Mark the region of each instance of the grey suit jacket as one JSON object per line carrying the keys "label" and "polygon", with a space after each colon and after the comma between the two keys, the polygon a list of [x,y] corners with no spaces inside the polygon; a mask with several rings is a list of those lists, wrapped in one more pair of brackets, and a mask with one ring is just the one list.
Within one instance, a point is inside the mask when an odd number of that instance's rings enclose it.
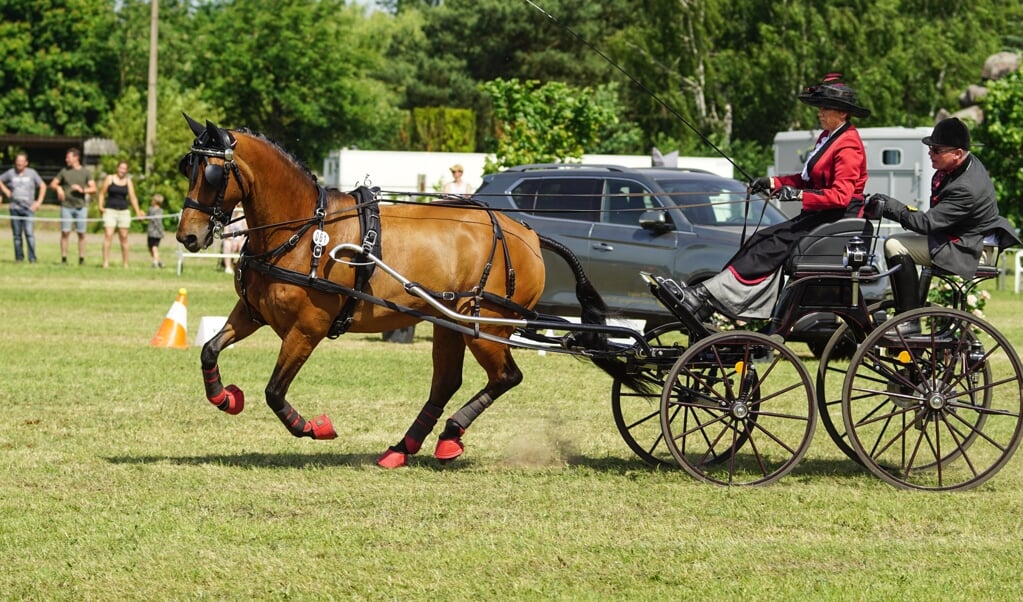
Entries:
{"label": "grey suit jacket", "polygon": [[986,169],[979,159],[971,154],[963,164],[946,176],[937,189],[932,192],[931,209],[926,212],[914,211],[905,206],[898,211],[898,220],[904,228],[928,236],[930,254],[934,266],[967,279],[974,275],[983,252],[985,234],[1008,228],[1009,232],[1003,232],[999,237],[1002,244],[1010,243],[1009,237],[1015,240],[1015,235],[1007,221],[999,216],[994,187]]}

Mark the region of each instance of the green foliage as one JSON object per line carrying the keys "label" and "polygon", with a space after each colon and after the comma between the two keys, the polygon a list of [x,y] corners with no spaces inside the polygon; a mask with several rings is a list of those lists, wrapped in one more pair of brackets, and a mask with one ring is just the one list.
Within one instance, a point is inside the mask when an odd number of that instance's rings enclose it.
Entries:
{"label": "green foliage", "polygon": [[367,72],[382,59],[372,21],[364,19],[360,8],[347,6],[340,0],[281,0],[270,11],[261,0],[236,0],[230,3],[205,5],[195,20],[197,59],[192,80],[183,80],[184,85],[203,82],[205,97],[224,110],[231,127],[248,127],[271,137],[309,163],[316,164],[332,147],[360,145],[377,137],[383,127],[396,129],[400,115],[384,87],[369,77]]}
{"label": "green foliage", "polygon": [[114,30],[113,0],[8,0],[0,4],[0,54],[4,59],[0,66],[0,116],[5,131],[25,134],[85,136],[96,133],[97,123],[104,118],[118,92],[117,57],[111,50],[110,35]]}
{"label": "green foliage", "polygon": [[493,103],[497,144],[496,161],[488,163],[485,170],[492,173],[501,167],[529,163],[560,162],[580,159],[585,150],[595,144],[602,127],[607,127],[617,122],[617,104],[609,102],[613,96],[606,94],[596,94],[592,88],[574,88],[562,82],[550,82],[543,84],[534,80],[525,81],[496,79],[483,84],[481,88],[489,97]]}
{"label": "green foliage", "polygon": [[413,109],[411,115],[414,131],[413,148],[425,151],[458,152],[471,152],[475,151],[476,129],[476,121],[474,111],[447,107],[423,107]]}
{"label": "green foliage", "polygon": [[[951,276],[952,284],[944,280],[935,278],[928,293],[928,301],[935,305],[947,307],[954,307],[954,290],[961,290],[963,283],[963,278],[956,276]],[[986,307],[987,301],[991,299],[991,295],[986,289],[977,289],[967,296],[965,310],[980,318],[985,318],[983,311]]]}
{"label": "green foliage", "polygon": [[973,129],[973,134],[978,146],[975,151],[989,171],[995,184],[1001,214],[1007,217],[1017,225],[1023,224],[1023,166],[1019,159],[1020,150],[1023,146],[1023,75],[1018,71],[988,85],[988,93],[982,103],[985,118],[982,125]]}
{"label": "green foliage", "polygon": [[[748,170],[762,172],[774,134],[787,129],[817,127],[814,110],[796,101],[799,91],[829,71],[842,71],[874,115],[856,122],[860,126],[925,125],[940,109],[954,107],[960,90],[977,81],[985,57],[1018,40],[1023,4],[996,0],[938,3],[927,0],[838,0],[823,3],[720,0],[689,2],[666,0],[592,2],[549,0],[540,3],[554,20],[525,2],[489,0],[385,0],[380,11],[342,0],[162,0],[159,4],[159,85],[199,90],[198,100],[224,117],[227,127],[250,127],[279,141],[315,168],[328,150],[343,146],[382,149],[415,147],[411,110],[445,106],[474,112],[474,143],[461,140],[470,125],[458,125],[458,143],[439,146],[497,151],[492,103],[480,85],[491,80],[560,83],[572,89],[594,86],[595,106],[615,106],[615,119],[601,121],[583,150],[606,153],[647,153],[652,146],[689,155],[715,155],[704,136]],[[146,91],[151,0],[6,0],[0,4],[0,90],[0,119],[9,133],[101,136],[116,102]],[[1000,183],[1002,203],[1018,203],[1019,193],[1011,183]],[[433,148],[437,123],[427,127]]]}

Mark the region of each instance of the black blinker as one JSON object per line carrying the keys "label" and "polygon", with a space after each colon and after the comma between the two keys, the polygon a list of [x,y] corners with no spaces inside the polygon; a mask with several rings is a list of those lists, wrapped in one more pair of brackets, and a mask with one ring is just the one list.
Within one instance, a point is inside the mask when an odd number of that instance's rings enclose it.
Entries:
{"label": "black blinker", "polygon": [[191,153],[186,153],[179,162],[178,166],[178,170],[183,176],[188,177],[192,176],[191,171],[193,157]]}
{"label": "black blinker", "polygon": [[208,162],[204,170],[204,177],[207,183],[215,187],[220,187],[224,182],[224,167],[221,165],[210,164]]}

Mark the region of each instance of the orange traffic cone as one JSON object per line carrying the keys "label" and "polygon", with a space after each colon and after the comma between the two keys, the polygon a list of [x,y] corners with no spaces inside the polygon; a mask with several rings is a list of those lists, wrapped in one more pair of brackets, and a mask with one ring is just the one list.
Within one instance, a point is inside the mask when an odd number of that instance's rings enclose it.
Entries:
{"label": "orange traffic cone", "polygon": [[186,334],[187,328],[186,289],[180,288],[177,297],[163,320],[156,334],[151,341],[151,346],[173,348],[187,348]]}

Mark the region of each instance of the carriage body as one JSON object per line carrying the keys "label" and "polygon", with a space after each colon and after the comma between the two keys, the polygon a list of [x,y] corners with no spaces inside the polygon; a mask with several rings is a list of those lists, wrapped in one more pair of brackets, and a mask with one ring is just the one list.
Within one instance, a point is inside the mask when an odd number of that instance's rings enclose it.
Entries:
{"label": "carriage body", "polygon": [[[896,487],[926,490],[954,490],[975,487],[994,475],[1011,457],[1023,436],[1023,396],[1020,359],[1004,336],[980,318],[964,310],[966,295],[984,280],[997,276],[997,268],[981,266],[973,279],[962,283],[942,274],[936,275],[956,290],[957,308],[926,307],[895,316],[891,301],[868,305],[858,287],[890,274],[878,271],[870,257],[878,248],[876,221],[849,218],[819,227],[803,239],[785,266],[787,278],[768,328],[761,332],[738,330],[715,332],[687,313],[672,282],[649,276],[650,291],[680,320],[648,334],[652,360],[633,360],[632,369],[660,387],[659,396],[630,391],[616,384],[611,391],[615,423],[634,452],[651,464],[678,464],[698,479],[722,485],[760,485],[774,482],[795,468],[808,451],[818,419],[844,455]],[[785,337],[800,319],[813,312],[832,312],[843,322],[825,346],[814,372],[786,344]],[[921,334],[905,337],[900,326],[919,321]]]}

